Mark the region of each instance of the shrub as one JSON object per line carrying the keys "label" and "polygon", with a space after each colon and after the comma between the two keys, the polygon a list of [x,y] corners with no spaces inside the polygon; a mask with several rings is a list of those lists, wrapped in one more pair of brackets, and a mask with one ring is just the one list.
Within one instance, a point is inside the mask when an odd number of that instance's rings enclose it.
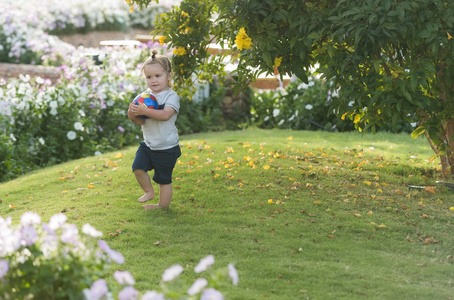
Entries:
{"label": "shrub", "polygon": [[338,118],[330,107],[332,99],[336,96],[336,89],[331,83],[320,79],[315,76],[311,76],[307,85],[298,79],[291,82],[287,88],[275,91],[268,91],[256,92],[252,98],[251,109],[252,121],[258,126],[262,128],[287,128],[297,130],[317,130],[321,129],[333,131],[344,131],[354,129],[351,124]]}
{"label": "shrub", "polygon": [[[15,227],[12,223],[11,217],[5,219],[0,216],[0,299],[14,299],[113,299],[106,281],[103,277],[110,266],[112,261],[118,264],[123,264],[124,258],[122,254],[110,248],[104,240],[99,239],[103,234],[89,224],[85,224],[82,228],[83,235],[79,234],[79,230],[76,225],[67,223],[67,217],[61,213],[52,216],[48,223],[42,223],[39,214],[32,212],[26,212],[21,217],[21,223]],[[238,285],[238,275],[233,265],[212,272],[210,277],[197,279],[191,286],[179,277],[183,270],[183,266],[175,265],[164,271],[161,284],[162,294],[155,291],[148,291],[142,294],[142,299],[185,299],[202,293],[202,297],[208,297],[210,293],[219,297],[206,299],[221,299],[222,294],[211,287],[230,280],[234,285]],[[115,271],[114,277],[120,286],[119,299],[138,299],[140,292],[134,289],[135,280],[129,271]],[[197,274],[207,271],[215,262],[214,257],[210,255],[201,260],[194,269]]]}

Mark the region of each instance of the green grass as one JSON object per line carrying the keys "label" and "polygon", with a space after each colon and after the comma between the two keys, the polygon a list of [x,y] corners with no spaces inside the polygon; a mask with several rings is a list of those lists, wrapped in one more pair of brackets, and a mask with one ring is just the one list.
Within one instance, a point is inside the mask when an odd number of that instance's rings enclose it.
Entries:
{"label": "green grass", "polygon": [[453,192],[440,188],[434,193],[425,190],[409,189],[407,185],[432,186],[439,179],[438,162],[426,161],[433,154],[425,139],[412,140],[407,134],[390,134],[362,135],[358,133],[338,133],[247,129],[243,131],[195,134],[181,137],[183,154],[174,171],[174,197],[170,210],[144,211],[136,200],[142,193],[131,172],[131,164],[137,147],[121,150],[122,157],[115,158],[118,152],[78,160],[41,170],[0,185],[0,216],[13,216],[13,221],[18,222],[20,214],[34,210],[46,221],[54,213],[65,212],[71,222],[80,226],[89,223],[105,233],[104,238],[112,248],[122,253],[127,261],[121,266],[113,266],[112,272],[118,268],[131,271],[137,282],[135,287],[143,291],[157,288],[163,271],[174,264],[185,266],[184,276],[190,283],[199,276],[192,270],[201,258],[212,253],[216,258],[215,269],[234,263],[240,275],[240,284],[236,287],[226,286],[222,290],[229,299],[451,299],[454,286],[454,231]]}

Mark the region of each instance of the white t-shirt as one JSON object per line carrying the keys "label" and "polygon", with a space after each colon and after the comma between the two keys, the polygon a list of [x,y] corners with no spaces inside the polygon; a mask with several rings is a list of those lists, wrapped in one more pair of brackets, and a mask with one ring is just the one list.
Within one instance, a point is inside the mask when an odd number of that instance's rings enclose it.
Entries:
{"label": "white t-shirt", "polygon": [[172,148],[179,145],[179,138],[178,131],[175,125],[180,106],[178,94],[174,91],[170,89],[154,94],[148,90],[147,92],[155,96],[160,108],[164,106],[169,106],[173,108],[175,112],[168,121],[161,121],[149,118],[145,120],[145,122],[142,126],[144,141],[151,150],[164,150]]}

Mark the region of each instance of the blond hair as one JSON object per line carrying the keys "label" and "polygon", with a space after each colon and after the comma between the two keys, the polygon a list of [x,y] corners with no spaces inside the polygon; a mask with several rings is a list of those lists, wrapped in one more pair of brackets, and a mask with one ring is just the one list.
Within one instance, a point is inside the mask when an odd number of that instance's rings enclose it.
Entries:
{"label": "blond hair", "polygon": [[169,58],[163,55],[158,55],[158,51],[156,50],[152,50],[151,55],[150,57],[146,59],[142,67],[141,71],[143,72],[145,66],[147,65],[156,64],[160,64],[166,72],[171,73],[172,73],[172,67]]}

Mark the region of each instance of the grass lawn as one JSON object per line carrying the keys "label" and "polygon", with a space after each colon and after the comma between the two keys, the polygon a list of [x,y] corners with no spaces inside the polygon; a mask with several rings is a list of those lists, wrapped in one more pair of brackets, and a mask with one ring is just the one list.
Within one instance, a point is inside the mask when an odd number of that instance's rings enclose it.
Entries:
{"label": "grass lawn", "polygon": [[27,211],[36,211],[45,222],[55,213],[65,212],[70,222],[80,227],[87,222],[102,232],[110,246],[125,256],[125,264],[112,266],[108,281],[113,283],[112,273],[120,268],[131,272],[136,280],[136,288],[142,291],[158,289],[163,270],[175,264],[181,264],[185,269],[183,276],[191,283],[200,276],[192,270],[201,258],[213,253],[216,260],[214,268],[221,268],[232,262],[238,271],[241,282],[236,287],[227,285],[221,290],[228,299],[452,299],[454,289],[454,210],[454,192],[444,188],[415,189],[407,186],[435,186],[435,181],[440,180],[438,161],[428,162],[433,153],[425,139],[412,140],[408,134],[369,134],[247,129],[243,131],[195,134],[181,137],[182,155],[175,169],[173,202],[169,210],[144,211],[136,199],[143,194],[130,170],[136,147],[130,147],[120,151],[74,161],[37,171],[0,185],[0,216],[13,216],[13,222],[18,224],[20,215]]}

